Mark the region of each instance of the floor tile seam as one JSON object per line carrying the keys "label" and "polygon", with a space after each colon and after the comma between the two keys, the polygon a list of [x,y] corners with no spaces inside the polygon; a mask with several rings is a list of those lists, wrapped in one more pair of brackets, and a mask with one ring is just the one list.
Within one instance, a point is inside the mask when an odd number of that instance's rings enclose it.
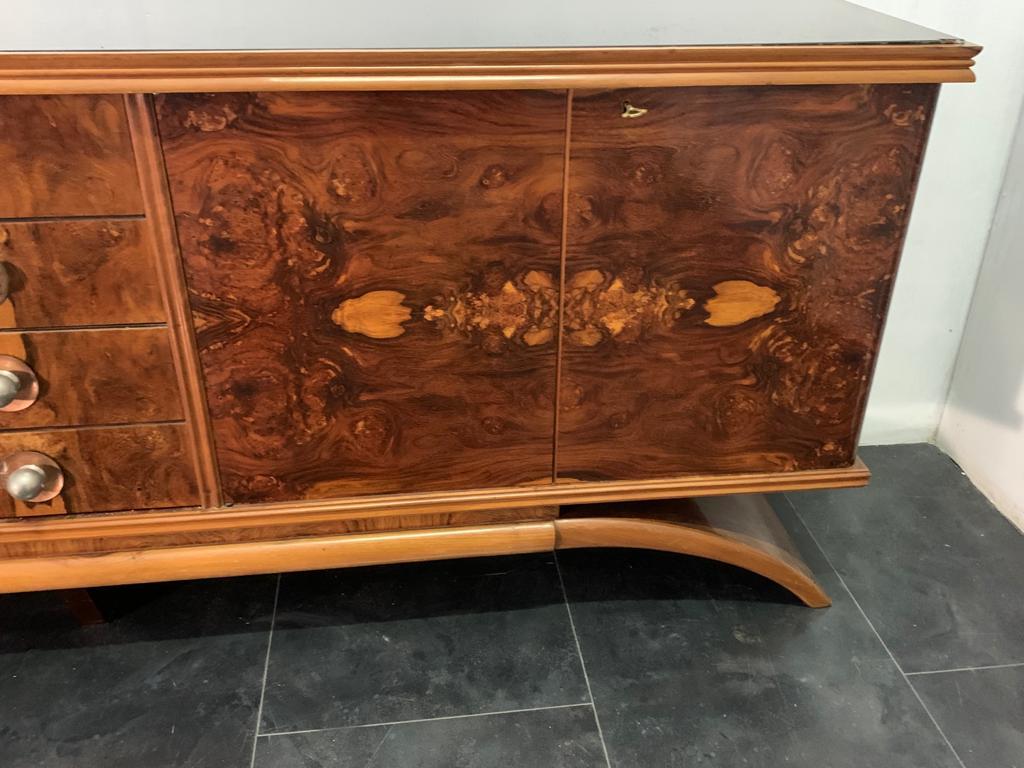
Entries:
{"label": "floor tile seam", "polygon": [[574,619],[559,561],[558,552],[554,551],[555,566],[563,596],[571,631],[576,645],[579,660],[596,726],[607,768],[612,768],[611,762],[594,696]]}
{"label": "floor tile seam", "polygon": [[909,671],[905,673],[909,677],[948,674],[967,672],[1006,669],[1024,667],[1024,662],[1009,662],[995,664],[971,666],[932,670],[923,670]]}
{"label": "floor tile seam", "polygon": [[895,667],[961,768],[967,768],[961,758],[942,728],[890,649],[842,576],[835,567],[827,553],[817,539],[788,495],[784,494],[786,500],[794,514],[837,578],[840,584],[849,597],[868,626],[891,660]]}
{"label": "floor tile seam", "polygon": [[592,707],[591,701],[565,704],[552,705],[460,714],[367,723],[359,723],[351,725],[329,726],[321,728],[301,729],[260,733],[259,738],[267,738],[333,732],[381,727],[390,727],[413,724],[426,723],[497,716],[587,707]]}
{"label": "floor tile seam", "polygon": [[966,768],[963,761],[926,703],[908,676],[904,673],[903,677],[915,697],[941,737],[957,761],[961,768]]}
{"label": "floor tile seam", "polygon": [[259,699],[254,730],[252,751],[250,763],[250,768],[254,768],[256,759],[257,749],[262,723],[262,714],[264,703],[266,687],[268,676],[274,629],[276,622],[281,581],[281,574],[278,574],[276,580],[274,598],[266,651]]}
{"label": "floor tile seam", "polygon": [[364,768],[371,768],[378,754],[386,741],[393,730],[393,726],[386,727],[383,735],[364,765]]}

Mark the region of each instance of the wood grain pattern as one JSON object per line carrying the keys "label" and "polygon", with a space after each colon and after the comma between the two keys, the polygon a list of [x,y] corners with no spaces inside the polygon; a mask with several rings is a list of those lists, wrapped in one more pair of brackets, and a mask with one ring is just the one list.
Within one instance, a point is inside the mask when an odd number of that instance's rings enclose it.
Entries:
{"label": "wood grain pattern", "polygon": [[0,412],[0,429],[14,429],[132,423],[182,419],[182,414],[166,328],[139,328],[15,333],[0,333],[0,353],[20,358],[32,367],[40,381],[40,396],[37,402],[23,412]]}
{"label": "wood grain pattern", "polygon": [[973,59],[982,48],[968,43],[933,44],[676,46],[580,48],[531,48],[467,50],[316,51],[255,51],[0,53],[0,93],[186,93],[269,91],[405,90],[609,88],[854,83],[928,83],[973,81]]}
{"label": "wood grain pattern", "polygon": [[143,236],[143,222],[131,220],[26,222],[0,222],[0,260],[10,279],[10,297],[0,305],[0,328],[38,328],[153,323],[164,322],[165,316],[156,281],[155,267]]}
{"label": "wood grain pattern", "polygon": [[[558,469],[561,478],[614,479],[654,477],[693,472],[785,471],[844,466],[852,461],[867,388],[916,181],[936,89],[921,85],[659,90],[576,93],[574,104],[568,227],[566,345],[562,376]],[[582,328],[571,300],[576,284],[591,313],[591,324]],[[637,120],[620,118],[625,101],[649,111]]]}
{"label": "wood grain pattern", "polygon": [[[501,486],[549,480],[555,367],[552,328],[547,339],[533,314],[552,304],[554,288],[537,275],[558,273],[565,95],[545,93],[379,94],[247,94],[159,97],[158,115],[205,376],[225,499],[236,502],[316,498],[343,494]],[[383,298],[390,309],[367,324],[366,308]]]}
{"label": "wood grain pattern", "polygon": [[141,201],[123,107],[120,97],[105,95],[77,95],[73,96],[0,96],[0,167],[5,172],[0,189],[0,217],[24,217],[131,214],[141,213]]}
{"label": "wood grain pattern", "polygon": [[[64,488],[58,499],[67,513],[77,513],[192,506],[198,502],[193,473],[187,456],[188,450],[182,425],[161,425],[106,428],[91,428],[36,432],[16,432],[0,433],[0,456],[20,451],[40,451],[57,461],[64,473]],[[15,502],[6,494],[0,494],[0,517],[15,516]],[[44,513],[53,507],[48,503],[26,504],[34,514]]]}
{"label": "wood grain pattern", "polygon": [[158,281],[168,321],[172,355],[191,453],[200,502],[205,507],[219,507],[222,502],[209,413],[207,407],[203,381],[166,175],[166,171],[151,95],[133,94],[123,99],[135,154],[146,219],[147,240],[154,256]]}

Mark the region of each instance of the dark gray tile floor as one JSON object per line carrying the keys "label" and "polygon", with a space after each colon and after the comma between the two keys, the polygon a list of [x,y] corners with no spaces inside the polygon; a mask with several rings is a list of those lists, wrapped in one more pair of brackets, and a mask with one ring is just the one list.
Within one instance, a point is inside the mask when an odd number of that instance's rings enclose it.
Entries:
{"label": "dark gray tile floor", "polygon": [[590,700],[552,556],[462,560],[381,567],[365,572],[338,571],[289,574],[282,577],[262,711],[262,732],[277,732],[331,728],[586,703]]}
{"label": "dark gray tile floor", "polygon": [[726,566],[660,553],[603,550],[437,563],[95,590],[109,623],[77,628],[56,594],[0,596],[0,768],[172,768],[251,768],[649,767],[1024,768],[1024,538],[981,497],[946,456],[924,445],[863,450],[876,478],[868,489],[774,496],[772,502],[835,605],[810,611],[761,578]]}

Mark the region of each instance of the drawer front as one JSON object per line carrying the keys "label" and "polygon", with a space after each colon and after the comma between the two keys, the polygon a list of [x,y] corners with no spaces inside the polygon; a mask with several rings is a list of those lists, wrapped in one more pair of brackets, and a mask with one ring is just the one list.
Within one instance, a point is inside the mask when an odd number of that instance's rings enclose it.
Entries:
{"label": "drawer front", "polygon": [[39,452],[54,460],[63,474],[63,491],[53,500],[34,504],[18,501],[0,490],[0,517],[97,512],[191,506],[198,504],[197,491],[188,452],[185,431],[183,425],[154,425],[111,428],[93,428],[36,432],[13,432],[0,434],[0,458],[27,451]]}
{"label": "drawer front", "polygon": [[[688,473],[818,469],[851,464],[871,372],[909,212],[937,85],[658,89],[576,94],[572,126],[563,364],[558,465],[560,478],[635,479]],[[623,120],[624,103],[636,108]]]}
{"label": "drawer front", "polygon": [[237,502],[550,482],[551,475],[566,95],[536,92],[438,93],[387,93],[166,95],[158,98],[158,115],[200,350],[225,498]]}
{"label": "drawer front", "polygon": [[141,214],[142,204],[122,97],[109,95],[84,95],[80,96],[0,96],[0,162],[4,175],[0,190],[0,217],[22,217],[133,214]]}
{"label": "drawer front", "polygon": [[0,333],[0,355],[9,355],[27,363],[34,371],[39,382],[39,399],[27,409],[11,412],[0,412],[0,429],[119,424],[182,419],[182,412],[167,330],[163,328]]}
{"label": "drawer front", "polygon": [[128,220],[103,220],[26,223],[0,222],[0,266],[7,275],[7,299],[0,304],[0,328],[41,328],[84,325],[102,325],[164,322],[165,318],[153,261],[144,237],[143,222]]}

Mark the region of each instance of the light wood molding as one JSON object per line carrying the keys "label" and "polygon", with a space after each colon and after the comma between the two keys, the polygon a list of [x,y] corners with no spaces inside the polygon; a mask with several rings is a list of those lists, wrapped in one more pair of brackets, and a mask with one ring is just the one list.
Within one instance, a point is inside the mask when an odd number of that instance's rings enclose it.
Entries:
{"label": "light wood molding", "polygon": [[557,548],[616,547],[650,549],[702,557],[733,565],[758,574],[777,583],[791,592],[810,607],[828,607],[831,601],[802,560],[791,539],[765,498],[760,494],[650,503],[611,505],[563,510],[564,516],[554,521]]}
{"label": "light wood molding", "polygon": [[576,482],[476,491],[440,492],[368,496],[337,500],[278,503],[205,510],[191,509],[168,512],[146,511],[98,516],[9,521],[0,526],[0,553],[8,546],[32,542],[51,542],[130,537],[144,538],[174,535],[185,543],[195,533],[216,531],[228,542],[242,530],[318,524],[346,519],[367,519],[400,515],[435,514],[559,504],[582,504],[621,501],[866,486],[871,473],[860,459],[851,468],[763,474],[708,475],[625,482]]}
{"label": "light wood molding", "polygon": [[981,47],[964,43],[931,44],[792,45],[681,47],[557,48],[360,51],[263,51],[0,53],[0,94],[373,90],[539,89],[802,84],[971,82],[973,59]]}
{"label": "light wood molding", "polygon": [[0,592],[15,592],[255,574],[480,556],[549,551],[554,548],[554,529],[551,522],[527,523],[335,536],[234,544],[156,548],[88,555],[0,560]]}
{"label": "light wood molding", "polygon": [[301,537],[198,545],[127,547],[109,552],[0,559],[0,592],[67,588],[372,565],[388,563],[550,551],[555,549],[608,546],[653,549],[707,558],[749,570],[776,582],[811,607],[826,607],[831,601],[816,581],[766,499],[755,495],[566,508],[560,518],[506,523]]}
{"label": "light wood molding", "polygon": [[202,378],[193,332],[184,278],[178,253],[178,245],[160,143],[149,97],[141,94],[125,96],[125,105],[143,199],[148,233],[171,335],[172,354],[191,444],[200,501],[205,507],[220,505],[220,491],[210,425],[202,385]]}

